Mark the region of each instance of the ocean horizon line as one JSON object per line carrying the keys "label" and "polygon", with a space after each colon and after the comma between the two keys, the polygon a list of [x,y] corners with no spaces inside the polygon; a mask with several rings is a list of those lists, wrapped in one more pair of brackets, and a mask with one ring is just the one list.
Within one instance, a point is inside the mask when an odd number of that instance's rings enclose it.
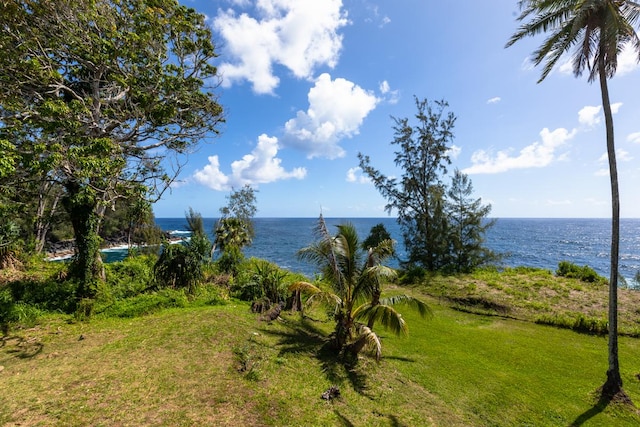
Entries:
{"label": "ocean horizon line", "polygon": [[[486,217],[490,220],[510,219],[529,220],[611,220],[611,217]],[[332,216],[322,215],[326,219],[397,219],[397,217],[387,216]],[[256,216],[252,219],[317,219],[318,216],[309,217],[305,216]],[[185,219],[185,216],[166,216],[160,217],[158,216],[154,219]],[[638,220],[638,217],[620,217],[621,220]],[[203,219],[216,219],[221,218],[218,216],[203,216]]]}

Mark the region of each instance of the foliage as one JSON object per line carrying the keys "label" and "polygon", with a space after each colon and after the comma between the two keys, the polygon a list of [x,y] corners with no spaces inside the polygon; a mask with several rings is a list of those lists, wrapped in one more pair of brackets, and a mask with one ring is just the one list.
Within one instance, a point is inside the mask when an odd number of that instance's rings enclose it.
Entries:
{"label": "foliage", "polygon": [[183,289],[162,289],[156,292],[139,294],[125,299],[115,301],[104,307],[97,309],[95,313],[103,316],[129,318],[137,317],[154,313],[164,309],[186,307],[188,303],[188,298]]}
{"label": "foliage", "polygon": [[[101,278],[102,268],[97,252],[99,248],[98,233],[105,210],[114,206],[117,200],[136,194],[141,199],[148,188],[150,198],[158,198],[180,171],[184,155],[206,135],[215,134],[222,119],[222,110],[213,91],[217,82],[217,68],[210,63],[216,55],[209,28],[203,16],[173,0],[144,1],[132,0],[64,0],[53,2],[41,0],[11,0],[0,3],[0,16],[12,18],[2,20],[0,43],[4,53],[0,59],[0,119],[0,140],[12,142],[1,146],[9,151],[9,163],[2,167],[8,181],[21,188],[33,185],[32,194],[48,194],[44,199],[53,202],[58,196],[72,223],[78,253],[71,271],[81,281],[80,296],[92,296],[96,287],[93,282]],[[49,183],[54,187],[50,193],[36,189],[40,183]],[[164,161],[174,155],[176,161]]]}
{"label": "foliage", "polygon": [[75,280],[62,280],[56,277],[48,277],[42,280],[27,279],[13,281],[8,284],[14,301],[23,303],[34,306],[41,309],[52,311],[60,311],[66,313],[73,313],[77,307],[77,292],[79,285]]}
{"label": "foliage", "polygon": [[364,349],[371,349],[378,360],[381,355],[381,343],[377,334],[373,331],[374,323],[378,322],[384,327],[399,335],[407,333],[407,326],[401,314],[392,307],[399,303],[408,304],[423,316],[429,312],[428,307],[419,300],[405,295],[388,298],[381,298],[383,283],[397,277],[394,270],[381,264],[393,253],[393,241],[385,240],[367,251],[363,251],[355,227],[349,223],[339,225],[337,234],[333,236],[328,232],[324,218],[320,215],[316,231],[318,240],[310,246],[302,249],[298,253],[301,258],[316,264],[322,273],[322,280],[327,282],[331,287],[331,291],[327,291],[316,285],[305,281],[295,282],[289,286],[289,291],[297,291],[308,294],[307,304],[318,302],[327,303],[334,307],[333,317],[336,323],[333,338],[333,344],[337,349],[356,355]]}
{"label": "foliage", "polygon": [[401,228],[405,247],[408,252],[407,264],[418,264],[431,271],[443,270],[462,271],[472,269],[486,262],[490,253],[482,247],[484,233],[493,223],[483,221],[490,211],[490,206],[482,206],[479,201],[469,199],[472,189],[469,178],[456,171],[449,191],[444,181],[451,163],[449,151],[452,147],[453,133],[456,117],[452,112],[447,112],[448,104],[444,101],[429,102],[415,98],[417,125],[412,125],[407,118],[394,118],[395,139],[390,143],[399,147],[395,154],[395,164],[404,170],[401,179],[386,176],[372,166],[369,157],[359,152],[360,167],[387,201],[386,210],[390,213],[395,210]]}
{"label": "foliage", "polygon": [[392,240],[391,235],[385,227],[383,223],[380,223],[375,225],[371,228],[370,232],[366,239],[362,242],[362,246],[364,250],[378,246],[382,242],[386,240]]}
{"label": "foliage", "polygon": [[177,244],[166,242],[162,245],[162,251],[154,267],[154,274],[155,282],[159,287],[182,288],[186,289],[189,293],[193,293],[198,285],[203,280],[203,263],[207,260],[210,246],[208,240],[205,241],[205,237],[194,234],[188,241]]}
{"label": "foliage", "polygon": [[584,282],[592,283],[600,285],[607,285],[607,279],[597,274],[595,270],[587,265],[583,266],[579,266],[569,261],[560,261],[556,273],[557,276],[578,279]]}
{"label": "foliage", "polygon": [[[228,204],[220,209],[221,217],[214,227],[213,234],[215,235],[213,252],[217,248],[223,253],[229,248],[234,247],[241,250],[242,248],[251,244],[253,240],[255,233],[252,219],[257,211],[256,202],[256,191],[250,185],[245,185],[241,190],[234,190],[227,196]],[[232,258],[234,254],[230,254]]]}
{"label": "foliage", "polygon": [[241,266],[245,259],[244,255],[241,249],[235,245],[227,246],[215,263],[221,272],[229,274],[233,276],[237,275]]}
{"label": "foliage", "polygon": [[496,220],[487,220],[492,205],[482,205],[481,199],[472,199],[473,187],[469,177],[456,169],[452,178],[451,184],[447,192],[447,214],[449,226],[448,240],[450,245],[450,259],[444,270],[467,273],[480,266],[486,265],[500,258],[490,250],[484,246],[484,236],[487,230],[495,224]]}
{"label": "foliage", "polygon": [[123,299],[137,295],[148,289],[154,278],[154,265],[158,259],[157,255],[142,255],[138,256],[130,256],[121,261],[112,263],[106,264],[106,289],[107,295],[99,295],[99,299]]}
{"label": "foliage", "polygon": [[268,306],[285,302],[287,298],[287,278],[290,274],[285,270],[281,269],[277,265],[265,260],[252,258],[248,262],[244,267],[242,273],[238,275],[237,279],[231,290],[235,296],[242,300],[249,301],[264,300]]}

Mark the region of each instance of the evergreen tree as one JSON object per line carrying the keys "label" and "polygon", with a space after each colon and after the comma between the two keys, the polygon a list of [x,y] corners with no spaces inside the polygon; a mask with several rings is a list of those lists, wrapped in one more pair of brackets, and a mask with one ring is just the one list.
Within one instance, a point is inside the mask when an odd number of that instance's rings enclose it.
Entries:
{"label": "evergreen tree", "polygon": [[496,260],[498,256],[484,246],[484,235],[487,229],[494,225],[496,220],[486,220],[491,210],[491,205],[482,205],[481,199],[473,199],[473,187],[471,181],[467,175],[456,169],[447,193],[447,214],[449,225],[450,262],[446,269],[457,272],[468,272],[480,265]]}
{"label": "evergreen tree", "polygon": [[[411,125],[408,119],[395,119],[395,138],[391,143],[399,147],[395,154],[395,164],[403,170],[401,179],[387,177],[371,166],[369,157],[359,153],[360,166],[387,201],[386,210],[390,213],[396,209],[408,257],[406,264],[419,265],[431,271],[451,269],[458,271],[453,260],[464,261],[464,270],[471,269],[484,261],[479,255],[482,242],[482,236],[490,224],[483,225],[482,220],[491,208],[470,207],[463,189],[471,191],[470,182],[460,177],[452,182],[458,187],[451,193],[444,181],[450,164],[449,151],[452,147],[453,131],[456,119],[453,113],[446,111],[448,105],[444,100],[433,103],[415,98],[417,124]],[[464,235],[473,237],[465,237],[461,234],[456,235],[460,243],[454,245],[450,243],[452,222],[459,228],[462,223]],[[453,193],[462,200],[452,201],[460,209],[452,211],[449,199]],[[453,212],[457,217],[451,218]]]}

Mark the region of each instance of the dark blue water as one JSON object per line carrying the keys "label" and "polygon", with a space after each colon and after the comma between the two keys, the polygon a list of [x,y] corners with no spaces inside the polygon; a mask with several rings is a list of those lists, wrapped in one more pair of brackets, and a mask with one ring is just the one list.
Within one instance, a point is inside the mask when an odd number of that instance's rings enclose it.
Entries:
{"label": "dark blue water", "polygon": [[[496,252],[509,255],[503,261],[504,267],[526,266],[543,268],[555,271],[559,262],[565,260],[581,265],[588,265],[605,277],[609,276],[610,230],[610,219],[515,219],[504,218],[497,221],[495,226],[488,231],[486,246]],[[253,245],[245,250],[245,255],[266,259],[292,271],[313,275],[314,267],[296,259],[296,252],[314,241],[313,230],[318,218],[255,218],[254,222],[256,234]],[[628,280],[632,279],[640,269],[640,219],[621,219],[620,274]],[[362,240],[367,237],[372,227],[381,222],[398,243],[399,257],[404,255],[401,232],[394,218],[325,218],[331,232],[335,230],[334,226],[348,221],[354,224]],[[183,232],[187,230],[185,218],[159,218],[155,221],[163,230]],[[215,223],[215,219],[204,219],[205,229],[210,233]]]}

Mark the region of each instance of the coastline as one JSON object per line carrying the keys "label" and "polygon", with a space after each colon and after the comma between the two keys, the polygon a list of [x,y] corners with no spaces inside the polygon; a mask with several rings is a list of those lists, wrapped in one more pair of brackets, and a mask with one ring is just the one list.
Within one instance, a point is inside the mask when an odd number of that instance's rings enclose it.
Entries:
{"label": "coastline", "polygon": [[[45,261],[62,261],[67,260],[73,257],[75,253],[75,249],[73,241],[67,241],[69,245],[63,249],[55,251],[47,251],[45,255]],[[100,253],[105,253],[126,250],[131,246],[132,249],[149,246],[147,245],[140,245],[136,244],[129,246],[128,244],[120,242],[121,243],[113,243],[100,248]],[[188,239],[188,237],[175,237],[173,236],[168,238],[169,244],[178,244]]]}

